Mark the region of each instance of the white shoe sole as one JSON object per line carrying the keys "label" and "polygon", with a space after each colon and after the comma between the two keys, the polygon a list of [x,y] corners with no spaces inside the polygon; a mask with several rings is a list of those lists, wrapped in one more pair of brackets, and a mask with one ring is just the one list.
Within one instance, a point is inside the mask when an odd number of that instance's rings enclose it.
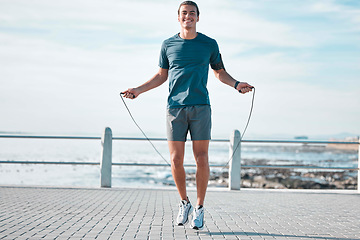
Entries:
{"label": "white shoe sole", "polygon": [[191,228],[195,230],[203,230],[204,226],[204,222],[203,225],[201,227],[193,226],[192,225],[191,223]]}

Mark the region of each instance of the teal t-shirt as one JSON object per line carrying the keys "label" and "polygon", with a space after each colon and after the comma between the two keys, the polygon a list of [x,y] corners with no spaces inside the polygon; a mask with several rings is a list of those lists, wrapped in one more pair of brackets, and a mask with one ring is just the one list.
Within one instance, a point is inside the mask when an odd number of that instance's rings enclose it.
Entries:
{"label": "teal t-shirt", "polygon": [[219,63],[221,59],[217,42],[213,39],[203,34],[198,33],[197,37],[191,40],[183,39],[177,34],[163,42],[160,55],[159,66],[164,69],[169,69],[169,73],[168,77],[169,81],[169,85],[168,108],[177,108],[185,106],[204,105],[210,105],[209,97],[207,87],[209,64],[214,65]]}

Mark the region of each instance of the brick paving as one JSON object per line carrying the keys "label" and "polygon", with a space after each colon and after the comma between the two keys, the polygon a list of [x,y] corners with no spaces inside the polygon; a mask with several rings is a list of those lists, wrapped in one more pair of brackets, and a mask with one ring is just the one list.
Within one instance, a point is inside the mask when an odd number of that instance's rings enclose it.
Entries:
{"label": "brick paving", "polygon": [[[288,239],[360,239],[360,194],[353,191],[276,191],[247,189],[239,191],[230,191],[218,189],[209,189],[206,200],[205,209],[205,228],[201,231],[190,229],[189,225],[183,226],[176,226],[175,221],[178,209],[178,194],[174,188],[151,189],[121,188],[106,189],[27,187],[2,186],[0,190],[0,239],[162,239],[166,240],[171,239]],[[189,190],[189,199],[195,202],[196,194],[195,190]]]}

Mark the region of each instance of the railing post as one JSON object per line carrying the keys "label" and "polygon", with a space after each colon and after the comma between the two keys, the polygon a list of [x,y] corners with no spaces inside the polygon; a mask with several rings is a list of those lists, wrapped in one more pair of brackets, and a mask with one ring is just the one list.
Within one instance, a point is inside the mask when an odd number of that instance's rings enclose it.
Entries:
{"label": "railing post", "polygon": [[359,141],[358,150],[358,167],[357,176],[358,174],[357,181],[357,189],[359,194],[360,192],[360,136],[358,140]]}
{"label": "railing post", "polygon": [[229,172],[229,190],[240,190],[241,176],[241,136],[240,131],[236,130],[235,130],[231,133],[230,140],[230,149],[229,153],[230,157]]}
{"label": "railing post", "polygon": [[101,140],[102,148],[102,154],[100,166],[101,187],[106,187],[110,188],[111,187],[112,169],[112,132],[110,128],[106,127]]}

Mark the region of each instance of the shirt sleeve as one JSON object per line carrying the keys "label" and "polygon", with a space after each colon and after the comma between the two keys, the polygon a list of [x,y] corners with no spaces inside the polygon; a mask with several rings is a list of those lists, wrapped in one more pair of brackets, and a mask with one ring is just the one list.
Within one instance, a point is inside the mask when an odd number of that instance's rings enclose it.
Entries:
{"label": "shirt sleeve", "polygon": [[159,67],[165,69],[169,69],[169,62],[168,58],[166,54],[166,47],[165,40],[162,44],[160,53],[159,62]]}
{"label": "shirt sleeve", "polygon": [[214,39],[213,50],[210,59],[210,64],[212,69],[215,70],[225,69],[221,58],[221,54],[220,54],[218,45],[216,41]]}

